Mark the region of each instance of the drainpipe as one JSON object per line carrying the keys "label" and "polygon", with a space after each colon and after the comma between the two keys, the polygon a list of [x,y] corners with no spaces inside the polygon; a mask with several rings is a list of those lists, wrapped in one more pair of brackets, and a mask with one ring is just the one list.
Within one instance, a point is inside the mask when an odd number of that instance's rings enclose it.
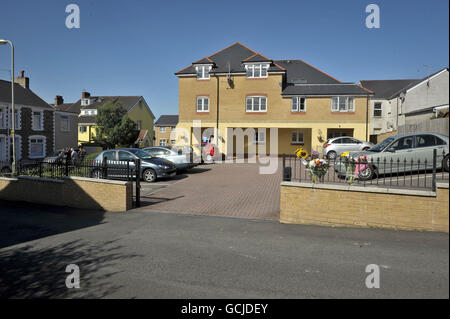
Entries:
{"label": "drainpipe", "polygon": [[[219,76],[217,75],[215,75],[217,82],[217,99],[216,106],[217,110],[216,119],[216,129],[215,144],[218,149],[219,137],[219,110],[220,92],[220,87]],[[217,149],[215,152],[216,155],[217,151]]]}
{"label": "drainpipe", "polygon": [[369,132],[368,131],[369,113],[369,95],[367,95],[366,102],[366,141],[369,141],[368,136]]}

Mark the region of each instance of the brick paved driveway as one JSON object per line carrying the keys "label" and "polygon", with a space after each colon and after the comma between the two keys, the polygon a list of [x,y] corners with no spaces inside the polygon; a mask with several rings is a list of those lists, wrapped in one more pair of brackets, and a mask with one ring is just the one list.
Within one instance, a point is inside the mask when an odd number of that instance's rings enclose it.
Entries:
{"label": "brick paved driveway", "polygon": [[178,176],[172,180],[165,180],[152,184],[144,184],[141,192],[142,210],[152,210],[168,212],[202,215],[267,219],[278,220],[279,212],[281,170],[272,175],[260,175],[258,164],[234,164],[215,164],[198,166],[184,175]]}

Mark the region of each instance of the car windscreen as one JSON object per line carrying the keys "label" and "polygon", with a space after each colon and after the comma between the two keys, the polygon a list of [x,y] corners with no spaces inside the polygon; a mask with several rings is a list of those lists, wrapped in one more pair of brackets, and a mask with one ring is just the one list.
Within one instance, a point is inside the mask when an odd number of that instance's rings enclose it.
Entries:
{"label": "car windscreen", "polygon": [[142,150],[141,150],[131,150],[129,151],[138,157],[142,159],[148,159],[153,157],[147,152]]}
{"label": "car windscreen", "polygon": [[394,141],[394,138],[390,137],[391,138],[388,138],[382,142],[378,144],[369,150],[372,151],[377,152],[381,152]]}

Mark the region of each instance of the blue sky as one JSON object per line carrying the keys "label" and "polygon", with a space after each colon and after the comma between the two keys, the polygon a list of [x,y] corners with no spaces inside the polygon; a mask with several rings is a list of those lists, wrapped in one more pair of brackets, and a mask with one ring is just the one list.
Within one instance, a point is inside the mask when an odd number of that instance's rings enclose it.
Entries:
{"label": "blue sky", "polygon": [[[156,115],[178,113],[178,83],[174,72],[235,42],[240,42],[272,59],[302,59],[343,81],[356,82],[363,79],[419,78],[449,65],[449,0],[443,0],[382,0],[259,1],[194,1],[165,1],[131,0],[126,1],[98,0],[45,0],[39,1],[1,0],[0,37],[12,40],[16,48],[16,74],[23,69],[30,78],[31,89],[48,102],[52,102],[55,95],[63,95],[66,102],[76,102],[84,89],[95,95],[143,95]],[[371,3],[379,4],[381,12],[381,29],[367,29],[365,25],[365,7]],[[79,4],[81,12],[81,29],[67,29],[65,7],[71,3]],[[8,47],[0,46],[0,79],[9,79],[10,55]]]}

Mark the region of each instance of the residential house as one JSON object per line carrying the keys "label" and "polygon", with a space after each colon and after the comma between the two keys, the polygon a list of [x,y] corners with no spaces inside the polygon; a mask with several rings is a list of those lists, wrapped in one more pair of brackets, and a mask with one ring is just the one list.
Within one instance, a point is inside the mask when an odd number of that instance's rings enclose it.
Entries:
{"label": "residential house", "polygon": [[[31,90],[29,86],[29,78],[24,76],[24,71],[21,71],[21,76],[16,78],[14,86],[15,108],[15,131],[16,159],[26,161],[42,159],[53,152],[55,146],[54,113],[54,109]],[[11,82],[0,80],[0,162],[6,162],[10,163],[12,159],[12,122],[11,99]]]}
{"label": "residential house", "polygon": [[140,131],[139,136],[153,143],[154,131],[153,127],[155,117],[145,100],[142,96],[92,96],[87,92],[82,92],[82,98],[72,105],[65,111],[72,112],[76,112],[79,114],[78,123],[78,144],[93,144],[96,133],[96,117],[99,109],[107,103],[117,103],[122,105],[125,109],[130,119],[136,122],[138,130]]}
{"label": "residential house", "polygon": [[399,123],[400,125],[417,123],[421,121],[429,119],[439,111],[448,111],[449,105],[449,68],[444,68],[426,77],[404,89],[399,93],[398,97],[400,100],[401,109]]}
{"label": "residential house", "polygon": [[[197,61],[175,73],[179,80],[179,122],[177,126],[183,133],[176,142],[185,142],[194,145],[199,143],[201,138],[195,134],[195,121],[201,120],[202,136],[207,128],[216,128],[219,133],[215,138],[222,150],[228,154],[240,155],[248,153],[249,146],[254,145],[269,154],[271,138],[270,128],[277,129],[278,137],[273,139],[278,145],[277,153],[293,154],[298,147],[303,147],[309,151],[320,151],[328,138],[345,135],[364,140],[368,138],[369,129],[368,116],[368,101],[372,92],[355,83],[344,83],[301,60],[273,60],[239,43],[235,43],[227,48]],[[244,140],[244,149],[236,149],[236,132],[238,128],[245,130],[251,128],[259,130]]]}
{"label": "residential house", "polygon": [[155,123],[155,145],[160,146],[173,146],[176,142],[176,137],[175,140],[171,134],[178,123],[178,115],[161,115]]}
{"label": "residential house", "polygon": [[64,100],[62,96],[56,95],[53,106],[55,110],[55,149],[58,150],[66,148],[78,147],[78,112],[68,110],[72,105],[74,103],[64,103]]}
{"label": "residential house", "polygon": [[448,112],[449,104],[449,72],[447,67],[421,79],[391,80],[365,80],[361,81],[361,85],[373,91],[374,95],[371,100],[370,104],[371,110],[370,114],[371,132],[371,139],[378,142],[390,135],[396,134],[399,127],[411,124],[416,124],[428,120],[441,112]]}
{"label": "residential house", "polygon": [[400,79],[396,80],[360,80],[362,86],[374,92],[374,94],[370,100],[370,108],[369,112],[370,122],[370,141],[376,144],[388,136],[396,133],[399,123],[400,107],[399,100],[396,98],[402,90],[421,81],[418,79]]}

